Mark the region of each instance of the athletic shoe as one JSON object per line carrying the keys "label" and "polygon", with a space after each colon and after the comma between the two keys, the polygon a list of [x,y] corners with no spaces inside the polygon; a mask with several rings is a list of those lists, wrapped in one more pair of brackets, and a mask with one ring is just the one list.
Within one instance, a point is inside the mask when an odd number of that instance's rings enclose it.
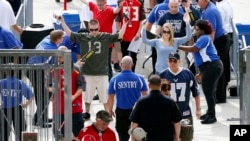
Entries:
{"label": "athletic shoe", "polygon": [[114,68],[116,72],[120,72],[121,70],[119,63],[115,63],[114,66]]}

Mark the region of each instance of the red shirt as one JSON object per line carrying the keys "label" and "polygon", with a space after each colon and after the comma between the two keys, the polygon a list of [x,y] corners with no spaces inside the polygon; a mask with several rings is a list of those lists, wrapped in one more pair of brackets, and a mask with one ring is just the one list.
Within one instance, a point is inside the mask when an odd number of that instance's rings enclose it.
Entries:
{"label": "red shirt", "polygon": [[112,26],[114,22],[114,20],[116,16],[116,14],[114,14],[113,9],[113,8],[108,5],[106,5],[104,9],[101,11],[99,11],[97,5],[95,3],[91,2],[89,2],[89,7],[90,9],[93,13],[93,19],[95,19],[99,21],[100,29],[99,31],[102,32],[112,33]]}
{"label": "red shirt", "polygon": [[78,140],[81,141],[100,141],[102,137],[102,141],[116,141],[116,137],[114,131],[112,130],[108,127],[107,126],[106,130],[101,133],[98,133],[96,129],[93,126],[95,125],[90,125],[86,127],[81,130],[78,135]]}
{"label": "red shirt", "polygon": [[132,40],[138,31],[140,26],[141,21],[145,19],[145,15],[143,7],[143,3],[139,0],[125,0],[119,14],[121,24],[122,26],[122,21],[123,13],[126,13],[128,16],[131,22],[131,24],[128,24],[124,35],[123,38],[123,40],[128,42],[132,41]]}
{"label": "red shirt", "polygon": [[[55,95],[53,95],[53,111],[55,114],[55,108],[58,108],[58,114],[64,114],[64,81],[64,71],[63,69],[59,69],[58,72],[58,78],[60,83],[58,87],[58,92],[60,93],[59,98],[59,106],[55,105]],[[82,78],[77,70],[73,70],[71,74],[72,78],[72,95],[74,95],[78,88],[83,86],[81,84],[82,81],[77,80]],[[79,95],[72,103],[72,113],[81,113],[83,112],[82,103],[82,95]],[[51,71],[53,80],[55,78],[54,73],[54,71]],[[54,87],[56,87],[55,85]]]}

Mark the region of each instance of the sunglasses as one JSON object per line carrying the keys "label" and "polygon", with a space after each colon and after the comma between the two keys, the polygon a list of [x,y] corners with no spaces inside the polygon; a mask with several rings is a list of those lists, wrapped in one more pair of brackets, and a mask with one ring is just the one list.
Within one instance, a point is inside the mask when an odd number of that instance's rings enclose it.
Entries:
{"label": "sunglasses", "polygon": [[97,28],[95,29],[89,29],[91,32],[100,30]]}
{"label": "sunglasses", "polygon": [[[182,0],[182,2],[187,2],[189,0]],[[199,0],[195,0],[197,1]]]}
{"label": "sunglasses", "polygon": [[167,31],[163,30],[162,33],[166,34],[170,34],[170,31]]}
{"label": "sunglasses", "polygon": [[168,59],[169,63],[177,63],[177,60],[175,59],[169,59],[169,61]]}

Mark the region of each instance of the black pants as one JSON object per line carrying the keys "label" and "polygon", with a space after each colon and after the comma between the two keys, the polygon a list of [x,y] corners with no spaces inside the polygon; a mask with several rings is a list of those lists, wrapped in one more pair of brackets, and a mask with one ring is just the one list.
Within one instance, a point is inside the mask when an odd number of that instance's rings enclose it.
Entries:
{"label": "black pants", "polygon": [[229,53],[230,45],[230,36],[228,35],[224,35],[214,40],[214,44],[220,58],[223,64],[224,70],[218,82],[218,84],[216,94],[216,101],[218,102],[222,101],[226,101],[227,87],[228,83],[230,80],[230,57]]}
{"label": "black pants", "polygon": [[33,118],[33,124],[38,126],[42,125],[47,122],[48,118],[48,107],[47,107],[50,101],[50,95],[45,86],[45,77],[44,70],[33,70],[27,72],[27,76],[29,79],[34,89],[35,99],[35,101],[37,108]]}
{"label": "black pants", "polygon": [[152,55],[151,53],[152,60],[152,64],[153,70],[152,74],[155,74],[156,70],[155,72],[155,66],[157,59],[157,53],[155,47],[152,47]]}
{"label": "black pants", "polygon": [[137,59],[137,53],[131,52],[130,52],[127,50],[129,46],[130,42],[122,41],[121,43],[121,47],[122,55],[123,57],[128,55],[132,57],[133,61],[133,65],[134,64],[132,68],[132,71],[135,72],[135,70]]}
{"label": "black pants", "polygon": [[2,141],[8,141],[9,135],[10,137],[10,133],[12,130],[12,124],[13,124],[15,135],[15,140],[17,141],[21,141],[21,133],[26,130],[26,122],[24,116],[24,112],[21,106],[17,106],[13,108],[3,109],[1,112],[0,121],[1,125],[0,127],[3,128],[0,134],[2,134],[1,138],[0,139]]}
{"label": "black pants", "polygon": [[223,71],[223,65],[221,61],[222,60],[217,60],[219,61],[209,62],[203,63],[200,67],[199,65],[200,72],[202,75],[201,85],[205,96],[208,108],[207,113],[212,116],[215,116],[215,112],[216,96],[216,90],[218,82],[219,79]]}
{"label": "black pants", "polygon": [[119,141],[129,141],[129,137],[130,137],[128,133],[129,127],[130,129],[130,123],[131,123],[129,119],[130,114],[132,110],[133,109],[124,109],[116,108],[115,112],[116,114],[116,123],[115,127],[119,137]]}
{"label": "black pants", "polygon": [[111,62],[111,58],[112,48],[109,48],[109,52],[108,61],[109,71],[108,76],[109,82],[110,80],[113,76],[113,72]]}

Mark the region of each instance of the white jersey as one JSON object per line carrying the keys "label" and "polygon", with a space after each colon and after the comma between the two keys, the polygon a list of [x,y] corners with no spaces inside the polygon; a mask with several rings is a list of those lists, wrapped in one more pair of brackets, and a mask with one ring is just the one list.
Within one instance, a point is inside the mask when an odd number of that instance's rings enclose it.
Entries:
{"label": "white jersey", "polygon": [[12,29],[11,26],[16,24],[16,19],[13,11],[11,6],[8,1],[4,0],[0,0],[0,15],[1,19],[0,22],[0,26],[1,26],[6,29],[10,30]]}

